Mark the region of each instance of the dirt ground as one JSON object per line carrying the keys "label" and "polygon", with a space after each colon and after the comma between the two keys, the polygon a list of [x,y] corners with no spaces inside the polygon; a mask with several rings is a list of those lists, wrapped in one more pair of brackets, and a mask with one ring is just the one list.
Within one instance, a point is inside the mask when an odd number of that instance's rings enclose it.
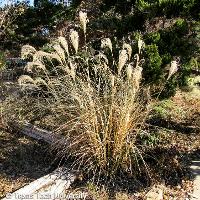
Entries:
{"label": "dirt ground", "polygon": [[36,179],[44,175],[48,172],[50,165],[51,167],[52,160],[47,152],[48,146],[37,141],[27,138],[22,135],[10,133],[6,132],[7,131],[0,130],[0,198],[4,197],[7,193],[12,192],[27,184]]}

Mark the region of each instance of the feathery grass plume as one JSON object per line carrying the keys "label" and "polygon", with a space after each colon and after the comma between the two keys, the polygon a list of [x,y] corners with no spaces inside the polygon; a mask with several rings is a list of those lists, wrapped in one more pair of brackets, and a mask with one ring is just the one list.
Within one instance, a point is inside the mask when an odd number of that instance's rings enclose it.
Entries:
{"label": "feathery grass plume", "polygon": [[142,72],[143,68],[139,66],[136,66],[133,70],[133,85],[134,85],[136,90],[138,91],[140,87],[140,82],[142,78]]}
{"label": "feathery grass plume", "polygon": [[111,38],[105,38],[101,40],[101,47],[102,49],[108,47],[112,53],[112,43],[110,39]]}
{"label": "feathery grass plume", "polygon": [[35,82],[30,76],[26,75],[21,75],[18,80],[18,84],[21,85],[27,84],[28,83],[35,84]]}
{"label": "feathery grass plume", "polygon": [[170,65],[170,67],[167,80],[169,80],[173,74],[175,74],[178,70],[178,65],[177,61],[172,61]]}
{"label": "feathery grass plume", "polygon": [[129,63],[126,69],[127,77],[127,78],[129,81],[132,80],[133,68],[133,67],[132,63]]}
{"label": "feathery grass plume", "polygon": [[64,64],[66,60],[66,58],[65,53],[62,47],[58,44],[57,44],[53,46],[53,48],[56,52],[57,54],[61,59]]}
{"label": "feathery grass plume", "polygon": [[73,47],[76,53],[78,52],[79,42],[79,37],[78,32],[74,30],[70,30],[70,39]]}
{"label": "feathery grass plume", "polygon": [[46,71],[46,68],[44,64],[40,61],[36,61],[34,62],[28,62],[25,67],[24,69],[28,72],[33,72],[33,69],[39,70],[37,69],[44,71]]}
{"label": "feathery grass plume", "polygon": [[24,45],[23,47],[22,45],[21,54],[21,58],[25,59],[29,57],[29,56],[33,56],[37,51],[35,48],[29,45]]}
{"label": "feathery grass plume", "polygon": [[[82,166],[86,171],[90,172],[97,168],[102,173],[108,176],[115,176],[118,170],[122,170],[126,171],[136,165],[138,157],[143,158],[134,141],[140,128],[140,122],[142,124],[147,113],[146,106],[138,98],[136,89],[136,85],[131,82],[130,83],[120,75],[114,76],[111,69],[100,64],[94,68],[97,68],[98,83],[93,79],[88,79],[88,75],[83,73],[80,77],[75,74],[75,81],[71,81],[71,75],[65,77],[65,79],[61,84],[65,91],[63,98],[66,100],[65,95],[69,99],[68,104],[64,104],[67,110],[66,115],[66,119],[71,122],[61,126],[57,131],[62,133],[67,139],[64,141],[60,141],[58,145],[61,149],[60,153],[68,152],[71,156],[75,158],[74,166],[78,167]],[[139,72],[143,71],[138,66],[135,70],[135,81],[139,76]],[[131,79],[133,69],[130,68],[128,74]],[[126,57],[128,61],[128,56],[125,49]],[[137,82],[139,86],[139,77]]]}
{"label": "feathery grass plume", "polygon": [[59,36],[61,37],[58,37],[58,40],[61,45],[64,49],[67,54],[68,57],[69,55],[69,49],[67,40],[63,37]]}
{"label": "feathery grass plume", "polygon": [[46,81],[40,77],[38,77],[34,80],[34,84],[37,85],[43,85],[47,86],[48,85]]}
{"label": "feathery grass plume", "polygon": [[130,44],[126,43],[123,44],[123,49],[126,49],[129,57],[129,61],[131,59],[132,53],[132,48]]}
{"label": "feathery grass plume", "polygon": [[84,33],[85,36],[86,34],[86,26],[88,21],[87,17],[87,13],[82,11],[79,12],[79,17],[80,23]]}
{"label": "feathery grass plume", "polygon": [[[63,66],[63,61],[60,56],[55,52],[54,53],[51,53],[51,59],[49,60],[54,59],[57,60]],[[65,63],[64,63],[65,64]],[[66,65],[65,65],[66,66]]]}
{"label": "feathery grass plume", "polygon": [[143,49],[145,45],[144,41],[139,38],[138,43],[138,47],[139,55],[141,53],[142,47]]}
{"label": "feathery grass plume", "polygon": [[120,76],[121,72],[121,71],[124,66],[128,60],[128,57],[127,50],[124,49],[120,51],[119,54],[118,69],[118,73]]}
{"label": "feathery grass plume", "polygon": [[37,50],[33,56],[33,62],[40,61],[41,63],[44,59],[45,57],[47,60],[51,60],[52,58],[52,54],[50,53],[48,53],[44,51],[39,50],[38,52]]}

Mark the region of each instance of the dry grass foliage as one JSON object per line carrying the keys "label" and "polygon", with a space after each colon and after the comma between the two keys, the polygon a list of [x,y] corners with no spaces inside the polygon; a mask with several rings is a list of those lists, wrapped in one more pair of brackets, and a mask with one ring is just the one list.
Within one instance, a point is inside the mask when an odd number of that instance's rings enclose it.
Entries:
{"label": "dry grass foliage", "polygon": [[[65,139],[55,144],[60,156],[68,155],[74,158],[73,167],[77,168],[81,167],[89,173],[98,174],[103,174],[109,177],[113,177],[120,171],[133,176],[135,172],[134,169],[139,168],[141,163],[145,164],[141,152],[136,144],[136,138],[140,131],[143,127],[143,123],[150,110],[150,105],[143,92],[141,84],[142,75],[141,58],[141,52],[144,44],[140,39],[138,45],[140,54],[132,56],[132,47],[128,44],[124,43],[119,53],[119,59],[113,61],[113,66],[117,67],[116,71],[108,66],[108,58],[104,51],[106,47],[112,52],[112,43],[110,39],[106,38],[102,40],[101,49],[95,56],[82,57],[81,53],[87,52],[87,48],[84,50],[79,49],[79,35],[77,31],[71,29],[68,42],[64,37],[60,37],[52,44],[53,52],[49,53],[41,51],[37,51],[32,47],[27,45],[22,48],[22,58],[32,58],[32,61],[28,63],[25,69],[33,74],[32,77],[25,75],[21,76],[18,81],[22,88],[28,86],[33,85],[37,87],[45,86],[50,96],[46,100],[46,106],[50,101],[50,107],[54,109],[55,115],[62,117],[63,122],[61,126],[56,129],[54,133],[61,133]],[[81,26],[86,36],[87,15],[84,12],[80,13]],[[48,67],[53,65],[53,69]],[[53,70],[54,76],[51,75]]]}

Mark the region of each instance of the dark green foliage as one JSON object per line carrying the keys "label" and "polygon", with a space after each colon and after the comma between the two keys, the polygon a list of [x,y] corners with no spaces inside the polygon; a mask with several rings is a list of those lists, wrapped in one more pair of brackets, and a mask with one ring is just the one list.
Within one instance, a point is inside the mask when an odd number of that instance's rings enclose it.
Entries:
{"label": "dark green foliage", "polygon": [[21,45],[27,44],[27,43],[36,47],[41,47],[49,41],[51,34],[55,33],[55,28],[57,24],[61,21],[72,19],[74,16],[74,10],[70,7],[65,7],[61,4],[55,4],[47,0],[38,1],[37,7],[30,7],[26,5],[23,6],[24,12],[20,15],[16,17],[14,21],[12,21],[12,25],[11,29],[8,29],[6,33],[6,40],[3,41],[4,45],[4,49],[12,50],[14,48],[20,52]]}
{"label": "dark green foliage", "polygon": [[102,9],[105,13],[107,11],[113,7],[115,8],[115,11],[124,15],[125,15],[130,12],[133,4],[135,4],[136,0],[129,0],[131,1],[127,0],[104,0],[103,2],[104,4],[102,5]]}
{"label": "dark green foliage", "polygon": [[102,8],[104,12],[108,10],[113,7],[115,8],[115,11],[124,15],[128,14],[132,9],[135,11],[139,11],[141,12],[149,18],[152,18],[158,16],[162,16],[164,15],[168,17],[177,16],[181,15],[182,16],[186,16],[190,15],[194,16],[194,15],[198,16],[198,12],[199,0],[148,0],[104,0],[104,5]]}
{"label": "dark green foliage", "polygon": [[169,53],[174,56],[178,56],[183,55],[181,56],[186,56],[190,55],[191,52],[192,54],[192,48],[193,48],[188,37],[183,37],[188,34],[189,31],[187,27],[188,27],[187,23],[184,21],[178,21],[172,28],[165,30],[161,30],[160,33],[161,38],[158,44],[159,45],[159,49],[162,54]]}
{"label": "dark green foliage", "polygon": [[144,39],[145,39],[146,44],[151,44],[152,43],[157,44],[159,42],[160,38],[160,33],[158,32],[154,32],[147,34]]}
{"label": "dark green foliage", "polygon": [[179,80],[177,81],[179,81],[179,85],[182,86],[186,86],[188,82],[188,79],[191,73],[192,68],[191,61],[191,60],[182,64],[180,70],[181,70],[180,73],[179,78],[178,76]]}
{"label": "dark green foliage", "polygon": [[186,20],[182,19],[178,19],[175,24],[174,27],[173,31],[177,33],[176,34],[180,36],[184,36],[184,35],[188,34],[189,30],[189,25]]}
{"label": "dark green foliage", "polygon": [[[198,56],[197,52],[199,51],[198,40],[196,40],[196,34],[190,33],[192,28],[197,26],[194,24],[188,22],[184,19],[179,18],[174,25],[166,29],[162,29],[155,32],[147,33],[144,37],[145,42],[148,46],[146,47],[154,49],[153,52],[158,52],[153,54],[152,51],[145,55],[145,59],[149,62],[149,57],[154,57],[150,62],[148,67],[148,62],[145,66],[144,72],[148,83],[154,83],[156,79],[161,82],[161,79],[166,78],[166,72],[165,68],[167,64],[169,69],[169,63],[178,56],[180,59],[180,66],[178,72],[169,79],[165,85],[165,87],[159,96],[165,98],[175,94],[176,88],[187,85],[188,79],[189,78],[193,68],[198,68],[197,65],[199,64],[194,64],[194,58],[192,61],[191,59],[194,55]],[[162,64],[155,64],[154,58],[155,60],[159,57],[163,58],[162,59]],[[156,51],[156,47],[152,48],[153,44],[157,46],[157,51]],[[191,35],[188,37],[189,33]]]}
{"label": "dark green foliage", "polygon": [[150,44],[152,45],[147,45],[145,48],[144,55],[145,59],[145,63],[143,67],[144,69],[143,71],[146,84],[147,83],[157,83],[160,79],[160,77],[162,72],[161,67],[162,63],[162,59],[159,54],[158,50],[158,46],[157,48],[156,44]]}
{"label": "dark green foliage", "polygon": [[76,8],[77,7],[81,4],[82,0],[72,0],[72,7]]}
{"label": "dark green foliage", "polygon": [[161,55],[162,59],[163,66],[164,65],[166,65],[170,63],[173,59],[172,55],[169,54],[169,53],[165,53],[167,54]]}
{"label": "dark green foliage", "polygon": [[[160,99],[168,98],[175,95],[177,88],[179,85],[178,80],[176,76],[172,76],[174,77],[170,78],[170,80],[166,82],[165,86],[161,92],[159,96]],[[162,80],[165,81],[167,80]]]}
{"label": "dark green foliage", "polygon": [[[63,15],[63,17],[66,16],[66,13],[62,12],[63,10],[62,6],[60,5],[55,6],[54,4],[45,2],[47,3],[43,4],[42,5],[42,6],[38,8],[28,8],[25,13],[18,18],[17,23],[18,28],[16,31],[16,37],[20,36],[19,35],[23,36],[23,38],[26,42],[36,46],[38,46],[38,43],[41,44],[39,46],[43,46],[44,43],[46,43],[46,35],[47,37],[49,33],[53,31],[53,26],[56,25],[56,17],[61,11]],[[39,38],[39,42],[37,41]],[[44,42],[41,41],[44,40]],[[33,44],[36,43],[37,43],[37,44]]]}
{"label": "dark green foliage", "polygon": [[[120,40],[124,37],[131,36],[131,40],[137,40],[138,38],[134,36],[136,33],[140,33],[139,35],[144,38],[146,45],[144,52],[144,56],[145,62],[143,68],[144,78],[144,82],[148,84],[158,84],[166,82],[168,71],[166,67],[170,65],[170,62],[178,57],[180,58],[180,70],[168,80],[159,97],[168,97],[175,94],[176,88],[185,85],[192,71],[187,69],[191,67],[190,59],[198,50],[197,42],[193,40],[196,36],[194,32],[194,22],[190,21],[194,14],[190,11],[194,9],[197,13],[196,5],[199,5],[198,0],[185,0],[181,1],[177,0],[104,0],[100,10],[107,15],[96,18],[90,22],[90,29],[102,30],[104,32],[109,32],[111,36],[116,36]],[[166,20],[168,28],[163,29],[161,26],[156,30],[149,32],[145,32],[146,21],[154,20],[155,16],[159,20]],[[133,53],[137,53],[137,49],[133,44]],[[174,18],[178,20],[174,23]]]}
{"label": "dark green foliage", "polygon": [[34,6],[37,7],[39,3],[39,0],[34,0]]}

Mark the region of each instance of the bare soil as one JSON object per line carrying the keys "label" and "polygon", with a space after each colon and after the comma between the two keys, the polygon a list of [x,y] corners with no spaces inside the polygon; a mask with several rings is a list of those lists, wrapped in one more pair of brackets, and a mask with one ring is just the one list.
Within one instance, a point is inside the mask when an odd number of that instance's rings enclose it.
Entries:
{"label": "bare soil", "polygon": [[4,197],[8,193],[12,192],[18,189],[36,179],[44,175],[48,172],[50,165],[51,167],[52,160],[48,152],[48,146],[42,143],[23,136],[19,134],[15,133],[9,133],[4,130],[0,130],[0,198]]}

